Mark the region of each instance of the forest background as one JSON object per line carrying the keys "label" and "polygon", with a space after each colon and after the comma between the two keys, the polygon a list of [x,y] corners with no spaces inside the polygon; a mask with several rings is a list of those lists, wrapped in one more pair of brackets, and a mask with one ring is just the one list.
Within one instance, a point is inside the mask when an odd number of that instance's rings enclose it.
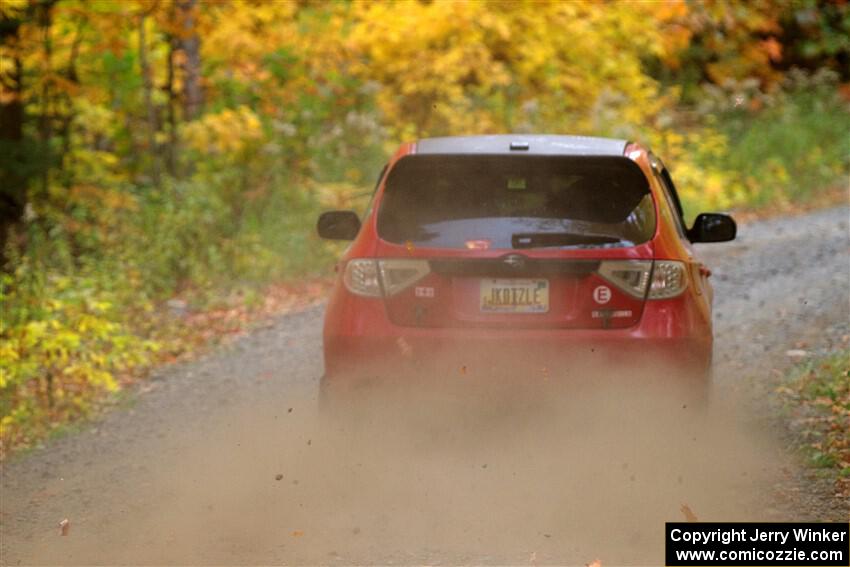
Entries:
{"label": "forest background", "polygon": [[312,227],[319,210],[346,207],[362,211],[383,162],[400,141],[426,136],[513,132],[568,133],[623,137],[648,143],[674,172],[689,220],[699,211],[777,212],[847,200],[850,140],[850,5],[844,0],[740,0],[599,2],[406,0],[398,2],[230,0],[1,0],[0,5],[0,343],[0,453],[38,441],[61,424],[90,414],[98,404],[156,363],[171,360],[209,338],[210,312],[241,313],[267,304],[270,284],[296,286],[326,276],[339,247],[319,241]]}

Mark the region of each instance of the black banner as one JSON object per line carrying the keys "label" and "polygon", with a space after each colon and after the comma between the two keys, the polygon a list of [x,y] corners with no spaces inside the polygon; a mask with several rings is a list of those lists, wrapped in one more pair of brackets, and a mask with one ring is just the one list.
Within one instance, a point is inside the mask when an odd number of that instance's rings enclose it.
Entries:
{"label": "black banner", "polygon": [[850,524],[842,523],[680,523],[666,523],[665,536],[666,540],[665,561],[666,566],[808,566],[815,567],[850,566]]}

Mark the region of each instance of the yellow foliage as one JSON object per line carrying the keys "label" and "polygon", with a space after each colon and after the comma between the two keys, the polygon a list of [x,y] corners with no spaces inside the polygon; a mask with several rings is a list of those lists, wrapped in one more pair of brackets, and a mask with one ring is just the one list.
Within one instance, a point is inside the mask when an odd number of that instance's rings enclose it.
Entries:
{"label": "yellow foliage", "polygon": [[722,168],[720,159],[726,154],[728,140],[723,135],[709,128],[682,134],[672,131],[657,131],[649,134],[648,141],[650,145],[664,160],[673,173],[680,197],[693,209],[685,212],[690,215],[707,210],[727,210],[731,207],[740,203],[744,189],[735,173]]}
{"label": "yellow foliage", "polygon": [[199,120],[189,123],[183,128],[182,135],[187,145],[191,148],[206,154],[230,155],[236,157],[241,153],[254,148],[264,139],[262,124],[256,114],[246,106],[242,105],[235,109],[226,109],[214,114],[206,114]]}
{"label": "yellow foliage", "polygon": [[0,16],[10,19],[16,18],[22,16],[28,5],[28,0],[3,0],[0,4]]}
{"label": "yellow foliage", "polygon": [[4,401],[9,411],[0,424],[5,434],[30,422],[34,412],[68,412],[67,404],[72,404],[76,411],[82,410],[97,391],[114,392],[120,387],[115,376],[146,363],[150,355],[158,346],[131,334],[114,320],[117,314],[112,303],[88,293],[84,281],[71,282],[68,278],[58,278],[41,293],[47,298],[29,320],[14,321],[15,314],[12,310],[28,303],[18,295],[27,291],[19,289],[7,290],[0,286],[0,306],[8,316],[0,320],[0,388],[4,393]]}
{"label": "yellow foliage", "polygon": [[676,1],[665,4],[667,11],[657,12],[651,3],[600,4],[588,2],[469,2],[450,0],[438,0],[429,3],[409,2],[355,3],[355,23],[349,41],[357,62],[351,70],[364,79],[381,84],[377,97],[380,107],[400,138],[440,134],[462,134],[524,129],[551,131],[588,132],[594,129],[594,114],[603,99],[620,109],[628,122],[636,123],[657,110],[658,86],[642,71],[641,58],[647,54],[664,55],[671,45],[662,31],[663,20],[682,9]]}

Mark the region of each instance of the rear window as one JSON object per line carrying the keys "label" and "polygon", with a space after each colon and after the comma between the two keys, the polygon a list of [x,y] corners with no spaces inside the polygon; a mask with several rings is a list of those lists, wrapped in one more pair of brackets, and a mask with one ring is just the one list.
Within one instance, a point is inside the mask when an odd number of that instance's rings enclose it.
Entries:
{"label": "rear window", "polygon": [[623,157],[444,155],[411,155],[403,158],[390,170],[378,215],[378,232],[380,237],[393,243],[452,248],[616,247],[630,246],[648,241],[655,231],[655,214],[648,183],[641,169],[632,161]]}

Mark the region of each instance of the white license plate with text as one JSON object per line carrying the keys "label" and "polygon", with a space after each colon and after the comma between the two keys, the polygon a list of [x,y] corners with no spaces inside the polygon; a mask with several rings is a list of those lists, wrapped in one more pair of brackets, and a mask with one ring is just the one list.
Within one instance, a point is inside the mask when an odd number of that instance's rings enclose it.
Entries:
{"label": "white license plate with text", "polygon": [[480,312],[497,313],[546,313],[549,309],[549,282],[545,279],[499,279],[492,278],[480,280]]}

